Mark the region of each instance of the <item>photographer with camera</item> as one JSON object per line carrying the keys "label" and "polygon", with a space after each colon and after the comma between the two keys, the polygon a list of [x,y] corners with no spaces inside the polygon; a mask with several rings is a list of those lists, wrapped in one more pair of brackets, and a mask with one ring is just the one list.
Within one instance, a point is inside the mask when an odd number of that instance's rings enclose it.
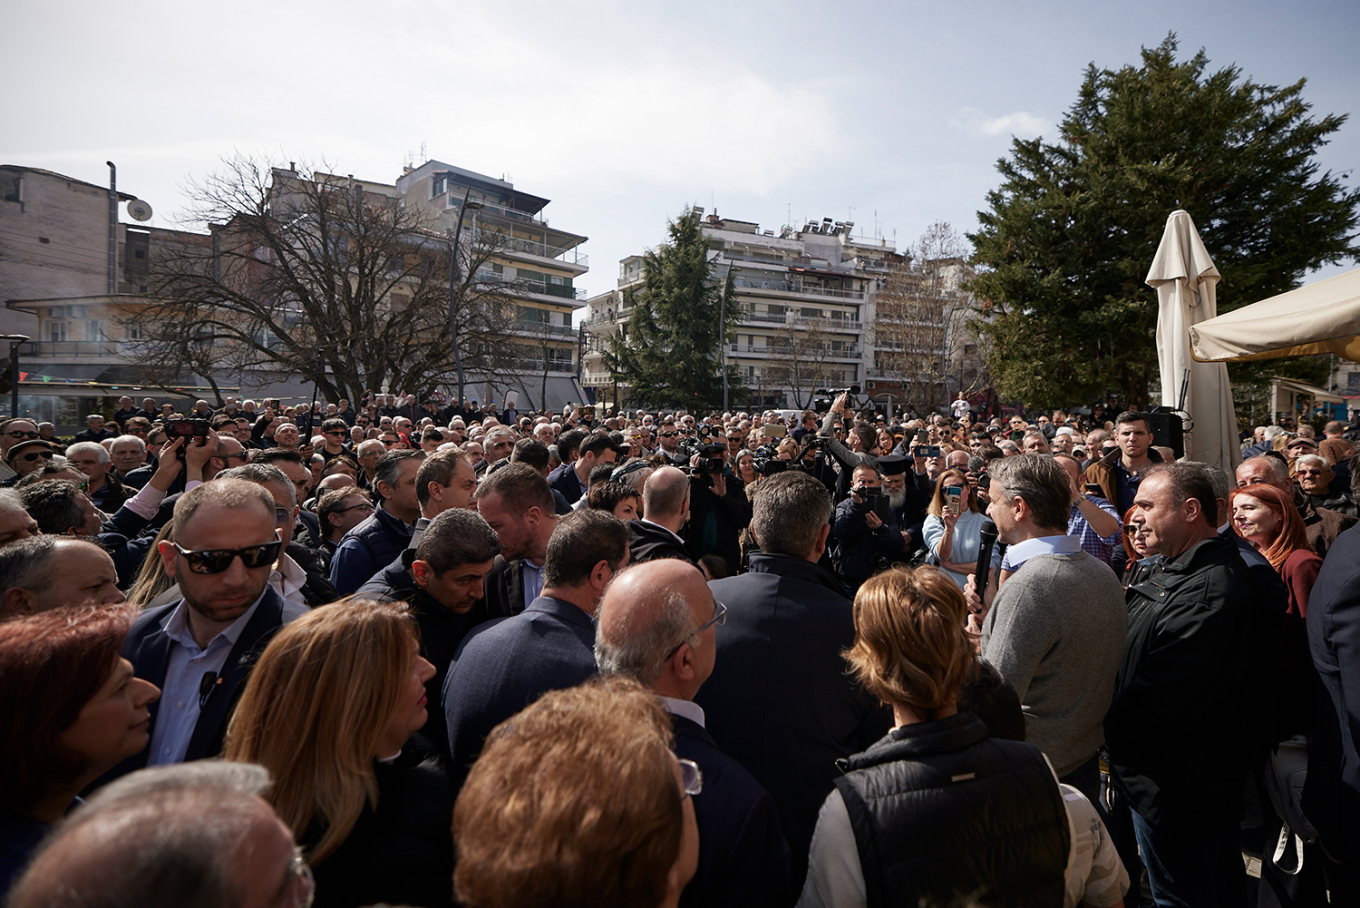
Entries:
{"label": "photographer with camera", "polygon": [[732,472],[726,442],[695,440],[684,449],[694,451],[690,458],[691,516],[684,530],[684,536],[691,555],[696,559],[706,554],[716,554],[725,560],[733,574],[739,573],[741,565],[740,533],[751,523],[752,507],[745,490],[745,484]]}
{"label": "photographer with camera", "polygon": [[907,554],[907,539],[898,526],[892,522],[889,498],[883,493],[881,475],[875,466],[861,465],[854,468],[849,496],[836,507],[832,531],[837,552],[835,560],[838,576],[852,594],[864,582]]}

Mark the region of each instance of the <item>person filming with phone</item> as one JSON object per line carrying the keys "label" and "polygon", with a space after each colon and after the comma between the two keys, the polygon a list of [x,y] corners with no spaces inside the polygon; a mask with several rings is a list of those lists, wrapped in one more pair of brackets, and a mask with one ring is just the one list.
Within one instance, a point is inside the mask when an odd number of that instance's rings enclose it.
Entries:
{"label": "person filming with phone", "polygon": [[853,470],[850,494],[836,509],[833,526],[838,555],[836,561],[838,577],[852,593],[864,582],[906,555],[907,544],[903,534],[891,518],[889,497],[883,492],[881,475],[875,467],[861,464]]}
{"label": "person filming with phone", "polygon": [[981,544],[981,529],[985,516],[980,512],[964,471],[950,468],[939,476],[923,527],[925,541],[930,553],[930,563],[940,566],[962,590],[971,574],[975,572]]}

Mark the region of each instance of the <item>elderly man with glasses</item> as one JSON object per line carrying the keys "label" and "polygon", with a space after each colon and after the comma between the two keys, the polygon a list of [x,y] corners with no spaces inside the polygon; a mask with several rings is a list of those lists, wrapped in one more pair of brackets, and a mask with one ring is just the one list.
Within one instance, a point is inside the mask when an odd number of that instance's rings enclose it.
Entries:
{"label": "elderly man with glasses", "polygon": [[146,766],[185,762],[218,755],[237,695],[268,640],[281,627],[307,610],[286,602],[269,586],[270,574],[284,547],[278,527],[274,499],[264,487],[241,479],[221,478],[189,490],[176,502],[174,531],[157,545],[165,571],[180,585],[181,600],[144,611],[132,627],[123,654],[133,663],[135,675],[161,687],[164,696],[150,707],[151,736],[148,748],[116,767],[106,778],[116,777]]}
{"label": "elderly man with glasses", "polygon": [[600,605],[594,653],[602,675],[631,677],[656,694],[671,718],[677,756],[697,764],[707,781],[707,796],[693,801],[701,844],[699,867],[682,896],[681,904],[721,904],[755,906],[781,906],[790,903],[789,849],[782,833],[774,801],[745,768],[723,752],[705,728],[704,711],[692,701],[715,668],[718,628],[726,623],[727,607],[716,599],[697,568],[683,561],[661,559],[625,569],[608,589]]}

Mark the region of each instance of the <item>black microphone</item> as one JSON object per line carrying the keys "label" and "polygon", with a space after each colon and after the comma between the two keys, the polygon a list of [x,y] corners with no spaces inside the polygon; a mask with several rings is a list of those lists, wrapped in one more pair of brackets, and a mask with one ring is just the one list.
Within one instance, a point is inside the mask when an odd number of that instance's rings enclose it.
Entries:
{"label": "black microphone", "polygon": [[980,547],[975,574],[975,582],[979,598],[985,601],[985,593],[993,548],[998,538],[998,531],[994,522],[985,519],[980,529]]}

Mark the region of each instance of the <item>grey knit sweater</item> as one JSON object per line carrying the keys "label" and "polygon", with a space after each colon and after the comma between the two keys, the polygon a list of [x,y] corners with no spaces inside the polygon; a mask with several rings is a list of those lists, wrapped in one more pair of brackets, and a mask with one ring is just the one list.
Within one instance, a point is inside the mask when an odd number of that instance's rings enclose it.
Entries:
{"label": "grey knit sweater", "polygon": [[1128,620],[1123,591],[1111,568],[1082,551],[1070,554],[1045,554],[1030,558],[1000,589],[983,624],[981,653],[1017,689],[1026,717],[1026,739],[1046,753],[1060,777],[1069,773],[1093,756],[1103,742],[1102,722],[1111,702],[1115,676],[1123,655]]}

